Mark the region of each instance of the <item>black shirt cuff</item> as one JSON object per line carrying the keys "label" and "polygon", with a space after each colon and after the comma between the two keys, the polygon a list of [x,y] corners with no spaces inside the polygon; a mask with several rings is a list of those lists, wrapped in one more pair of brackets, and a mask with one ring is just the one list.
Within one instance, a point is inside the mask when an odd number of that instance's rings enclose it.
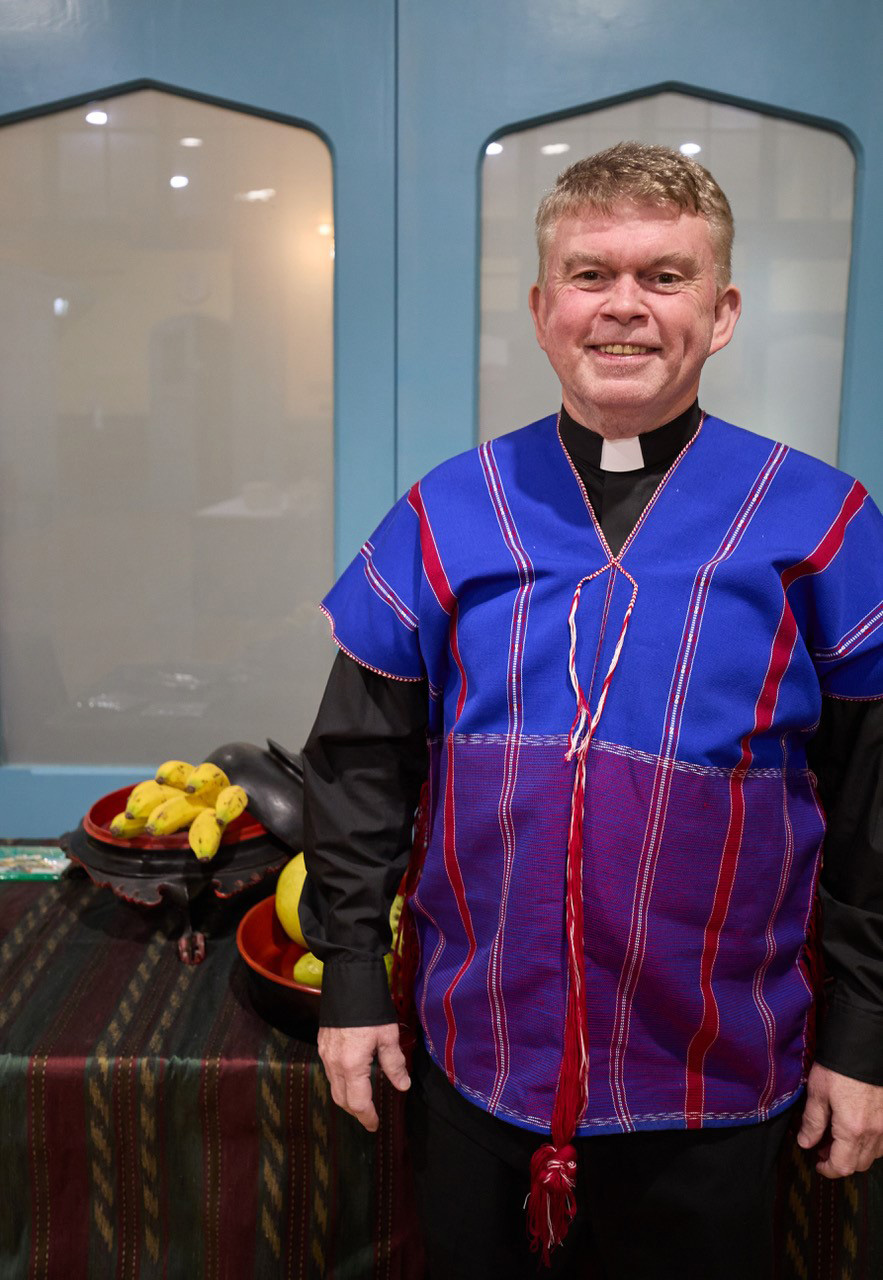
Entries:
{"label": "black shirt cuff", "polygon": [[321,1027],[336,1027],[377,1026],[399,1021],[390,994],[385,960],[372,957],[335,956],[327,961],[324,966],[319,1021]]}
{"label": "black shirt cuff", "polygon": [[846,1076],[872,1085],[883,1085],[883,1012],[855,1004],[835,992],[828,1005],[819,1033],[815,1061],[821,1065]]}

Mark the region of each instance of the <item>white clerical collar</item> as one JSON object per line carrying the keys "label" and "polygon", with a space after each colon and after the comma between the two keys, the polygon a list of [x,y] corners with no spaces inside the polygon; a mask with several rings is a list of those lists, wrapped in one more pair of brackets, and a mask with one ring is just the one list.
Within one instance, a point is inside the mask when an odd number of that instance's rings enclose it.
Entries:
{"label": "white clerical collar", "polygon": [[642,469],[645,465],[640,436],[612,440],[603,438],[600,461],[601,470],[612,472],[628,472]]}

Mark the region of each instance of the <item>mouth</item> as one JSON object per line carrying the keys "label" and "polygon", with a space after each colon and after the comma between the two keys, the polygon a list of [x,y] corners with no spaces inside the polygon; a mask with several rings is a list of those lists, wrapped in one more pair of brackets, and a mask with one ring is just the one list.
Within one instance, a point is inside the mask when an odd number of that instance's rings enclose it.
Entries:
{"label": "mouth", "polygon": [[590,350],[606,355],[619,356],[642,356],[654,353],[658,348],[634,344],[616,343],[600,344],[590,346]]}

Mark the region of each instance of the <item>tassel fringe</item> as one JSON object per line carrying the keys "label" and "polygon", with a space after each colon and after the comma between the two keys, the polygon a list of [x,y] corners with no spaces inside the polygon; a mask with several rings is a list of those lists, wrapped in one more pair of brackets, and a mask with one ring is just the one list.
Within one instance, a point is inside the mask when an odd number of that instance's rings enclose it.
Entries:
{"label": "tassel fringe", "polygon": [[550,1250],[562,1242],[576,1213],[576,1185],[577,1163],[575,1147],[567,1143],[560,1149],[551,1144],[544,1144],[531,1157],[531,1190],[526,1203],[529,1234],[532,1242],[532,1248],[542,1250],[542,1262],[547,1267],[551,1265]]}
{"label": "tassel fringe", "polygon": [[[583,828],[588,750],[602,714],[637,595],[637,583],[614,562],[582,580],[575,589],[568,620],[570,632],[569,672],[577,706],[566,758],[575,762],[567,852],[565,923],[568,985],[562,1058],[551,1123],[551,1142],[541,1146],[532,1158],[530,1191],[527,1200],[527,1224],[531,1249],[541,1252],[542,1262],[549,1267],[551,1250],[563,1241],[576,1211],[577,1158],[572,1139],[588,1105],[589,1081],[588,1023],[585,990],[583,874]],[[576,671],[576,614],[583,585],[606,571],[618,571],[632,584],[632,592],[617,642],[593,715]]]}

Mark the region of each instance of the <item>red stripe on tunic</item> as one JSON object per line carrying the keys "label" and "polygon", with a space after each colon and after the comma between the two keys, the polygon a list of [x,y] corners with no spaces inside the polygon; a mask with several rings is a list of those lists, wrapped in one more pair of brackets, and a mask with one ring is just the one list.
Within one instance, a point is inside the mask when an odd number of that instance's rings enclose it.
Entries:
{"label": "red stripe on tunic", "polygon": [[[451,729],[447,739],[447,770],[444,801],[444,865],[457,902],[458,909],[469,944],[467,955],[444,994],[443,1005],[446,1022],[446,1032],[444,1056],[446,1073],[453,1084],[455,1078],[454,1051],[457,1031],[452,1002],[454,991],[473,959],[476,951],[476,942],[463,879],[456,853],[454,790],[454,748]],[[456,720],[462,714],[467,692],[467,677],[460,653],[457,630],[457,600],[446,575],[423,501],[419,481],[409,490],[408,503],[418,515],[423,569],[432,590],[441,608],[450,615],[449,640],[451,651],[460,675],[460,686],[456,710]]]}
{"label": "red stripe on tunic", "polygon": [[518,772],[523,715],[522,669],[527,622],[534,579],[533,566],[521,539],[505,493],[491,443],[480,446],[479,454],[489,494],[503,539],[514,561],[519,577],[519,587],[513,604],[507,673],[508,730],[504,754],[503,779],[497,812],[504,852],[504,863],[498,923],[488,962],[488,993],[497,1067],[494,1085],[489,1098],[488,1111],[495,1112],[509,1073],[509,1039],[502,978],[502,950],[516,840],[512,804]]}
{"label": "red stripe on tunic", "polygon": [[442,564],[433,532],[424,506],[419,481],[411,488],[408,498],[409,504],[418,516],[423,567],[430,586],[440,606],[446,614],[452,614],[456,604],[456,599]]}
{"label": "red stripe on tunic", "polygon": [[659,759],[655,775],[647,824],[636,881],[629,936],[617,997],[616,1014],[610,1060],[610,1085],[617,1116],[624,1130],[634,1129],[625,1096],[624,1065],[630,1030],[631,1011],[646,952],[650,902],[664,830],[673,777],[672,762],[676,755],[690,675],[698,646],[703,614],[716,568],[734,553],[769,489],[788,452],[786,447],[779,444],[774,447],[739,509],[715,554],[699,568],[694,581],[669,695]]}
{"label": "red stripe on tunic", "polygon": [[831,563],[842,546],[847,527],[863,505],[868,493],[859,481],[854,481],[835,520],[810,556],[793,566],[782,574],[783,589],[787,591],[791,584],[800,577],[824,571]]}
{"label": "red stripe on tunic", "polygon": [[[686,1073],[685,1120],[687,1128],[702,1128],[705,1089],[704,1060],[719,1034],[719,1012],[712,985],[712,977],[722,930],[728,913],[741,847],[744,824],[744,780],[753,759],[751,740],[759,733],[767,732],[772,723],[780,688],[792,656],[798,633],[796,620],[784,597],[782,612],[772,646],[767,671],[756,703],[754,727],[743,737],[741,757],[730,780],[730,817],[712,907],[705,930],[700,968],[700,985],[703,1001],[703,1017],[688,1049]],[[801,577],[822,572],[830,565],[842,546],[848,525],[862,506],[867,491],[855,480],[837,516],[811,554],[782,573],[783,594]]]}
{"label": "red stripe on tunic", "polygon": [[460,655],[457,631],[457,600],[446,574],[422,498],[420,482],[411,487],[408,497],[409,504],[418,516],[423,568],[428,582],[441,608],[450,616],[449,641],[453,657],[461,677],[461,683],[456,712],[458,720],[462,712],[466,697],[467,682],[465,669]]}
{"label": "red stripe on tunic", "polygon": [[456,1023],[452,1005],[453,993],[472,962],[476,951],[476,940],[466,897],[465,886],[456,854],[455,837],[454,790],[454,757],[453,740],[450,734],[447,741],[448,762],[444,806],[444,865],[456,898],[458,909],[469,943],[467,955],[444,994],[443,1005],[447,1027],[445,1042],[445,1069],[450,1083],[455,1083],[454,1050],[457,1033]]}

